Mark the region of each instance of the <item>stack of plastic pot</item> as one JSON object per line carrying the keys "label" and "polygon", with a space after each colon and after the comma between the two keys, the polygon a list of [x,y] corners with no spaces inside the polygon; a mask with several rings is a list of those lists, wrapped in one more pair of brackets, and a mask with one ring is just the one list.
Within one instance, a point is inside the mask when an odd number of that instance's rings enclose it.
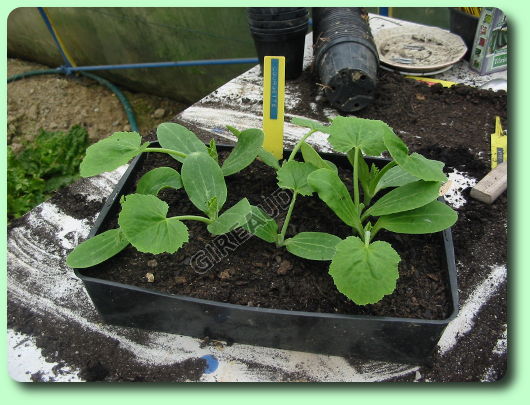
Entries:
{"label": "stack of plastic pot", "polygon": [[368,22],[368,16],[363,8],[312,8],[313,23],[314,65],[318,74],[326,96],[332,106],[343,112],[351,112],[360,110],[374,101],[377,82],[377,72],[379,64],[379,57]]}
{"label": "stack of plastic pot", "polygon": [[295,79],[301,74],[303,67],[303,62],[305,43],[305,38],[308,27],[308,10],[305,8],[289,7],[283,8],[264,8],[255,7],[247,9],[248,19],[251,33],[253,37],[260,64],[263,72],[263,61],[265,56],[283,56],[286,58],[285,73],[285,79]]}
{"label": "stack of plastic pot", "polygon": [[454,7],[450,7],[450,32],[459,35],[464,41],[468,49],[465,55],[464,54],[464,59],[469,60],[475,38],[477,27],[480,18],[466,13]]}

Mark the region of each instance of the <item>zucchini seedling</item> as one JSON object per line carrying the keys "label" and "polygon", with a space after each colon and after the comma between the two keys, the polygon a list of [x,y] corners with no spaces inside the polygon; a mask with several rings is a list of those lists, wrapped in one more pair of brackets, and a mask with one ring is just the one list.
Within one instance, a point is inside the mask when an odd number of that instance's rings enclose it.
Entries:
{"label": "zucchini seedling", "polygon": [[[280,188],[291,191],[291,199],[281,229],[279,229],[277,222],[257,206],[252,206],[252,215],[248,222],[242,227],[256,236],[270,243],[275,243],[277,247],[285,247],[290,253],[303,258],[313,260],[330,261],[335,251],[335,246],[342,240],[338,237],[329,233],[319,232],[302,232],[287,238],[287,230],[290,223],[298,196],[313,196],[314,190],[308,183],[308,176],[320,168],[326,168],[337,171],[332,163],[325,160],[310,146],[305,142],[313,133],[323,130],[324,126],[315,121],[299,118],[292,118],[292,123],[310,129],[295,145],[287,158],[280,164],[276,158],[267,152],[262,150],[258,155],[261,160],[276,170],[277,183]],[[295,160],[296,155],[300,150],[304,158],[303,162]],[[240,137],[239,131],[233,127],[228,127],[236,137]]]}
{"label": "zucchini seedling", "polygon": [[[116,169],[141,153],[148,152],[166,153],[182,163],[181,172],[169,167],[159,167],[148,172],[139,181],[136,188],[136,193],[122,197],[117,229],[111,229],[95,236],[79,244],[67,257],[67,265],[76,268],[86,268],[102,262],[120,252],[130,243],[141,252],[157,254],[165,252],[174,254],[188,239],[188,229],[183,221],[197,221],[205,223],[209,232],[215,235],[222,235],[246,223],[251,214],[252,207],[245,197],[224,212],[221,211],[227,199],[227,189],[224,177],[237,173],[253,162],[260,151],[263,141],[263,132],[258,129],[249,129],[240,133],[237,144],[220,167],[218,163],[215,142],[211,141],[208,147],[197,138],[195,134],[179,124],[173,123],[163,123],[157,129],[157,137],[161,147],[151,147],[148,142],[142,144],[140,135],[135,132],[118,132],[88,148],[85,157],[80,166],[80,176],[87,177]],[[184,189],[189,199],[204,215],[182,215],[167,217],[169,208],[167,203],[156,196],[163,188]]]}
{"label": "zucchini seedling", "polygon": [[[328,270],[338,290],[360,306],[377,302],[395,290],[400,257],[388,242],[373,240],[380,230],[409,234],[421,234],[439,232],[453,225],[457,219],[457,214],[453,209],[438,200],[440,187],[448,179],[442,171],[444,164],[415,153],[410,154],[407,147],[388,125],[381,121],[349,117],[335,117],[330,125],[320,130],[329,134],[329,141],[335,151],[346,153],[353,170],[353,185],[352,196],[336,171],[326,168],[317,169],[308,175],[307,182],[317,193],[321,200],[346,224],[351,227],[353,235],[342,240],[337,244]],[[370,168],[364,159],[364,155],[378,156],[387,151],[394,159],[379,169],[374,163]],[[378,196],[385,189],[384,195]]]}

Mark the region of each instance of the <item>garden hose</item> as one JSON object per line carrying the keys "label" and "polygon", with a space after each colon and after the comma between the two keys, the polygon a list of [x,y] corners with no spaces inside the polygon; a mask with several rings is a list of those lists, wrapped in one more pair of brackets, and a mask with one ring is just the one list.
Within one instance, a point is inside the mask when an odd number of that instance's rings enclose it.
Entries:
{"label": "garden hose", "polygon": [[[132,130],[133,131],[139,131],[134,110],[126,97],[119,88],[107,80],[99,76],[86,72],[77,72],[81,75],[89,78],[103,85],[115,94],[122,105]],[[39,70],[26,72],[8,77],[7,82],[8,83],[34,76],[52,74],[65,74],[67,73],[57,69],[48,69],[46,70]]]}

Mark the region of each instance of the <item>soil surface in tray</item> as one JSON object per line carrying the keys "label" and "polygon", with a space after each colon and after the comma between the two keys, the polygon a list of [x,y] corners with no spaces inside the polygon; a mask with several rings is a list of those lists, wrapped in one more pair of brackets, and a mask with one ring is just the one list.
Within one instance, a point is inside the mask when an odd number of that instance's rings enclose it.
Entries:
{"label": "soil surface in tray", "polygon": [[[328,271],[329,262],[305,260],[247,233],[240,229],[219,237],[211,236],[203,223],[186,221],[190,234],[189,241],[177,253],[156,255],[140,253],[132,245],[110,260],[84,273],[96,277],[128,284],[150,288],[165,292],[242,305],[302,311],[351,314],[363,314],[431,319],[446,319],[452,309],[447,285],[447,267],[444,263],[444,250],[441,235],[392,235],[381,232],[379,238],[390,242],[402,258],[399,268],[400,275],[395,292],[376,304],[359,307],[338,292]],[[227,178],[228,198],[224,208],[230,207],[246,196],[252,205],[259,205],[281,225],[292,193],[278,188],[275,170],[256,160],[252,165],[241,172]],[[331,233],[343,238],[351,235],[351,229],[342,223],[330,209],[315,196],[298,198],[286,237],[302,232],[315,231]],[[203,215],[188,200],[184,190],[165,189],[159,196],[171,207],[167,216],[186,215]],[[157,166],[170,166],[180,171],[180,163],[166,155],[150,153],[136,175],[136,179]],[[345,166],[340,175],[351,186],[351,171]],[[116,214],[108,223],[111,228],[117,227]],[[134,192],[134,185],[125,194]]]}

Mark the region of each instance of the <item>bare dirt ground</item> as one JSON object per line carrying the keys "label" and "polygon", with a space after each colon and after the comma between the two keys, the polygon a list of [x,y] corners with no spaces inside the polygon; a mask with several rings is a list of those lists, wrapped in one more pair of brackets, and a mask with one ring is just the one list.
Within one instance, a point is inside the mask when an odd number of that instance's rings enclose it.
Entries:
{"label": "bare dirt ground", "polygon": [[[73,77],[66,77],[62,75],[45,75],[27,78],[8,84],[8,125],[7,142],[16,151],[20,149],[24,143],[36,136],[41,128],[50,131],[67,130],[78,123],[88,130],[90,141],[94,142],[110,135],[116,131],[130,131],[131,129],[122,105],[114,94],[103,86],[87,78]],[[141,134],[145,134],[160,123],[168,121],[188,106],[173,100],[143,93],[137,93],[122,90],[134,109]],[[9,58],[8,63],[8,77],[28,71],[50,69],[50,67],[26,61]]]}

